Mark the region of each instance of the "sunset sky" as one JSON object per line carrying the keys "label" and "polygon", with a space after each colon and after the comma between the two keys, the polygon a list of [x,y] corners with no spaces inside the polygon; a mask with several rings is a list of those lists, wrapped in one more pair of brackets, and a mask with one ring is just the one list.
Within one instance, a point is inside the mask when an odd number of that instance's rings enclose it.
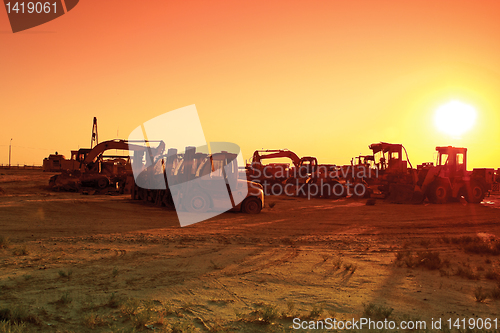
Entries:
{"label": "sunset sky", "polygon": [[[42,164],[43,158],[56,151],[69,157],[70,150],[89,146],[93,116],[98,117],[99,139],[127,138],[134,128],[160,114],[192,104],[196,104],[207,141],[229,141],[240,145],[246,159],[257,149],[291,149],[301,156],[316,156],[320,163],[346,164],[354,156],[369,153],[368,144],[381,141],[401,143],[407,148],[412,165],[433,161],[436,146],[455,145],[469,148],[469,167],[500,167],[500,1],[413,1],[340,1],[334,0],[312,1],[268,0],[194,1],[82,0],[73,10],[55,20],[29,30],[12,34],[4,6],[0,7],[0,163],[8,164],[8,145],[12,137],[12,164]],[[477,109],[477,118],[472,130],[456,138],[440,132],[433,123],[436,108],[455,99]]]}

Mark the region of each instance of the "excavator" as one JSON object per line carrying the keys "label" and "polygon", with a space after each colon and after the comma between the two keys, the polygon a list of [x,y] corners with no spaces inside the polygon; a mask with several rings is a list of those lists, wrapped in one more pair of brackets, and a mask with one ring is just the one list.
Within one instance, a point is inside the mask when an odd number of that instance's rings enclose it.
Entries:
{"label": "excavator", "polygon": [[[246,165],[246,172],[248,179],[266,186],[271,186],[277,183],[289,182],[296,179],[300,178],[300,183],[306,183],[306,182],[310,175],[318,164],[317,159],[314,157],[308,156],[300,158],[293,152],[287,149],[283,149],[279,150],[256,150],[253,155],[251,163]],[[288,163],[272,163],[265,165],[261,161],[265,159],[274,159],[276,158],[287,158],[291,160],[293,167]]]}
{"label": "excavator", "polygon": [[[164,141],[159,141],[157,147],[151,148],[148,141],[147,146],[137,145],[126,140],[110,140],[99,143],[93,149],[80,149],[76,155],[76,159],[79,163],[79,167],[73,170],[65,170],[61,174],[50,177],[49,185],[52,189],[56,190],[77,191],[83,188],[91,188],[99,190],[104,190],[110,187],[117,188],[122,193],[131,187],[130,183],[127,184],[127,180],[132,174],[132,168],[143,168],[144,163],[163,153],[165,146]],[[132,167],[130,164],[130,155],[105,155],[105,151],[116,150],[132,151],[134,155]]]}

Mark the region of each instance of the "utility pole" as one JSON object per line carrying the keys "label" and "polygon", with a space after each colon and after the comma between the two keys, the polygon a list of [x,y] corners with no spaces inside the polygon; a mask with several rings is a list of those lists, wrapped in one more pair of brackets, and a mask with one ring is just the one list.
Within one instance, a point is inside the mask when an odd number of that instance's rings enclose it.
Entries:
{"label": "utility pole", "polygon": [[10,139],[9,148],[9,170],[11,166],[11,148],[12,138]]}

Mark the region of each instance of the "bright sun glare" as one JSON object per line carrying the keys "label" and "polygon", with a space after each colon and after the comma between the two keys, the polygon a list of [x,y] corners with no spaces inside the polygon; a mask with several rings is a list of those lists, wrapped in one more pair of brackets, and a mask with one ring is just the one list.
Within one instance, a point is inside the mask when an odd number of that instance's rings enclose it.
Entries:
{"label": "bright sun glare", "polygon": [[435,119],[435,124],[440,131],[454,137],[458,137],[471,129],[475,123],[476,117],[476,111],[474,107],[459,101],[450,101],[450,102],[441,106],[436,110]]}

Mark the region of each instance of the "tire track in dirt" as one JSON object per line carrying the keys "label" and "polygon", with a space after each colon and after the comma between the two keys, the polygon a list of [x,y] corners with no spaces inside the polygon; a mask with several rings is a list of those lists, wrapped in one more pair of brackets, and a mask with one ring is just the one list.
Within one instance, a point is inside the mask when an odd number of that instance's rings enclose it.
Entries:
{"label": "tire track in dirt", "polygon": [[[247,260],[243,260],[238,266],[233,268],[229,266],[223,269],[220,273],[228,277],[239,276],[245,275],[254,272],[281,265],[292,260],[293,259],[298,256],[300,250],[295,247],[290,247],[283,251],[283,248],[274,248],[269,254],[264,251],[260,255]],[[247,269],[241,266],[249,266]]]}

